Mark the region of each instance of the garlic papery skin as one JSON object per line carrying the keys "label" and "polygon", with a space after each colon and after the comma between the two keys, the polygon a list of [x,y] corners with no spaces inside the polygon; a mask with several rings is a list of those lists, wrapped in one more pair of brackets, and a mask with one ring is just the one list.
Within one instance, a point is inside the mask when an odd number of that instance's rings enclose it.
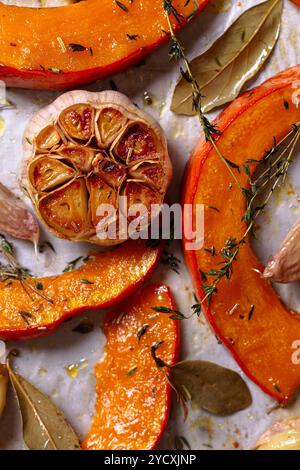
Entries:
{"label": "garlic papery skin", "polygon": [[[161,206],[172,178],[172,167],[163,131],[157,122],[150,116],[136,107],[127,97],[117,91],[107,91],[96,93],[80,90],[75,90],[62,95],[51,104],[34,115],[25,130],[23,143],[24,155],[21,177],[21,186],[33,203],[39,217],[49,231],[59,237],[78,242],[83,241],[105,246],[122,243],[129,237],[131,232],[118,232],[116,238],[100,239],[97,233],[98,226],[104,221],[106,230],[123,215],[121,199],[127,201],[128,210],[126,214],[128,225],[135,220],[129,215],[130,209],[142,204],[146,208],[144,229],[149,226],[154,217],[151,211],[155,206]],[[98,207],[109,205],[114,208],[115,216],[105,219]]]}
{"label": "garlic papery skin", "polygon": [[300,279],[300,220],[291,229],[282,243],[276,255],[270,260],[263,273],[263,277],[272,281],[280,283],[287,283],[294,282]]}
{"label": "garlic papery skin", "polygon": [[280,422],[278,422],[271,426],[261,437],[255,446],[255,450],[300,450],[300,417],[295,418],[290,418]]}

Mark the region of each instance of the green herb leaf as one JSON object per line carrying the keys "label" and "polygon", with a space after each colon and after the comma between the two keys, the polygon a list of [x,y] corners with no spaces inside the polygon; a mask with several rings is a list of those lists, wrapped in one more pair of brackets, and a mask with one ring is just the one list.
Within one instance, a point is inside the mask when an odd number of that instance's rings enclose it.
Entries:
{"label": "green herb leaf", "polygon": [[127,13],[129,12],[129,11],[128,7],[118,0],[115,0],[115,1],[118,6],[119,7],[124,11]]}
{"label": "green herb leaf", "polygon": [[143,325],[139,331],[137,333],[138,340],[140,340],[142,336],[146,333],[150,325],[148,324],[144,325]]}

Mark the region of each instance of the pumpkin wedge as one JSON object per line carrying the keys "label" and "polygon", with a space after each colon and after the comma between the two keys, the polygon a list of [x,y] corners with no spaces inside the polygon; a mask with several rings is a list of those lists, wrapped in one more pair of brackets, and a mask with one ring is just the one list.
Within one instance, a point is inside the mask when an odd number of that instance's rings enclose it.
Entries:
{"label": "pumpkin wedge", "polygon": [[89,450],[147,450],[155,447],[165,428],[168,418],[171,400],[171,388],[163,374],[157,367],[151,355],[151,346],[163,341],[159,348],[159,356],[169,364],[174,364],[178,358],[179,342],[178,321],[170,319],[168,314],[154,312],[151,307],[167,307],[174,310],[173,300],[167,285],[150,285],[144,287],[133,297],[120,306],[117,312],[108,314],[103,328],[107,338],[104,361],[95,367],[97,395],[96,411],[91,428],[83,443],[83,448]]}
{"label": "pumpkin wedge", "polygon": [[[8,86],[43,89],[62,89],[75,87],[117,73],[138,62],[161,44],[169,39],[167,23],[164,13],[163,0],[140,0],[136,2],[108,0],[84,0],[68,6],[53,8],[31,8],[6,5],[0,3],[0,79],[5,81]],[[172,3],[183,17],[179,24],[173,17],[173,23],[176,28],[183,27],[191,15],[195,16],[207,4],[208,0],[198,0],[196,12],[194,1],[187,4],[186,0],[176,0]]]}
{"label": "pumpkin wedge", "polygon": [[[152,248],[146,242],[141,240],[135,241],[129,240],[119,248],[111,251],[92,253],[84,264],[76,270],[64,273],[60,275],[42,278],[27,278],[23,285],[17,280],[0,283],[0,338],[4,340],[20,340],[44,335],[56,329],[65,320],[87,310],[103,309],[115,305],[136,289],[154,269],[159,259],[162,247]],[[40,292],[45,298],[28,289],[28,285],[38,288]]]}
{"label": "pumpkin wedge", "polygon": [[[293,363],[292,357],[296,343],[300,338],[300,316],[288,310],[282,303],[270,284],[259,275],[263,268],[252,251],[250,244],[246,243],[240,249],[237,260],[233,263],[233,273],[230,281],[222,279],[209,307],[204,303],[206,316],[216,334],[228,348],[247,375],[267,393],[280,402],[287,402],[293,395],[300,384],[300,366]],[[240,165],[246,164],[248,159],[261,160],[274,143],[274,138],[279,142],[291,131],[293,124],[300,122],[300,108],[296,106],[299,97],[300,65],[281,73],[250,92],[245,93],[231,104],[214,123],[223,133],[216,137],[217,145],[225,156],[235,164]],[[187,251],[187,241],[184,241],[185,257],[199,295],[203,298],[201,271],[206,272],[216,268],[217,264],[221,259],[220,255],[213,256],[205,249],[214,246],[217,254],[230,237],[240,240],[245,232],[246,224],[241,220],[246,208],[246,200],[234,182],[230,173],[210,144],[202,137],[196,147],[186,170],[184,185],[183,203],[200,204],[204,204],[205,218],[204,248],[197,251]],[[239,173],[235,170],[238,179],[242,187],[249,187],[249,179],[243,171]],[[255,170],[256,164],[252,164],[251,171]],[[212,206],[217,207],[219,211],[211,210]]]}

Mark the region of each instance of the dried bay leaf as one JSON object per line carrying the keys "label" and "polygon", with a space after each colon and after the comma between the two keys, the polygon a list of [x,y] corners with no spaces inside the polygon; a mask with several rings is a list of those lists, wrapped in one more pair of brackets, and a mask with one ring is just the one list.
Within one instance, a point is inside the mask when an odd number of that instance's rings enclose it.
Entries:
{"label": "dried bay leaf", "polygon": [[[207,52],[192,60],[191,65],[192,72],[200,87],[203,97],[203,112],[207,112],[236,98],[244,84],[258,72],[272,51],[279,36],[282,10],[283,6],[283,0],[270,0],[253,7],[244,13]],[[181,77],[175,89],[172,101],[171,110],[176,113],[191,116],[196,114],[193,109],[192,102],[191,84]]]}
{"label": "dried bay leaf", "polygon": [[252,398],[250,392],[246,384],[239,374],[234,371],[210,362],[197,360],[181,361],[171,368],[171,380],[179,394],[189,398],[192,404],[214,414],[222,416],[230,415],[246,408],[252,404]]}
{"label": "dried bay leaf", "polygon": [[8,363],[9,376],[18,399],[20,409],[23,423],[23,434],[24,442],[30,450],[80,450],[79,440],[71,427],[67,422],[62,412],[52,403],[50,399],[30,383],[22,377],[14,372]]}

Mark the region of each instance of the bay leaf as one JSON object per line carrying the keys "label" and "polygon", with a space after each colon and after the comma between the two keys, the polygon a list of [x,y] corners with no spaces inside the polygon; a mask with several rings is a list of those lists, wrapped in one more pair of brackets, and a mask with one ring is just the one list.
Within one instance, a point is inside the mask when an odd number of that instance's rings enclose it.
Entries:
{"label": "bay leaf", "polygon": [[178,363],[171,368],[171,377],[176,389],[181,394],[189,398],[192,405],[199,407],[211,413],[222,416],[230,415],[246,408],[252,404],[252,398],[250,392],[246,384],[239,374],[234,371],[210,362],[198,360],[186,360]]}
{"label": "bay leaf", "polygon": [[[200,87],[203,97],[202,106],[203,112],[207,112],[236,98],[244,84],[252,78],[261,68],[271,53],[279,36],[283,4],[283,0],[269,0],[246,11],[212,46],[208,51],[191,61],[191,70]],[[191,116],[196,114],[192,105],[192,98],[191,85],[182,76],[176,85],[170,109],[177,114]]]}
{"label": "bay leaf", "polygon": [[71,426],[67,423],[66,419],[61,410],[56,407],[49,398],[21,376],[15,373],[8,363],[9,376],[18,399],[20,409],[23,423],[23,436],[26,446],[31,450],[80,450],[79,440]]}

